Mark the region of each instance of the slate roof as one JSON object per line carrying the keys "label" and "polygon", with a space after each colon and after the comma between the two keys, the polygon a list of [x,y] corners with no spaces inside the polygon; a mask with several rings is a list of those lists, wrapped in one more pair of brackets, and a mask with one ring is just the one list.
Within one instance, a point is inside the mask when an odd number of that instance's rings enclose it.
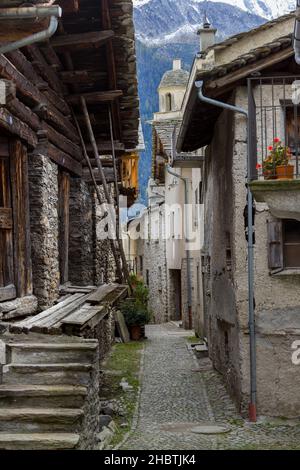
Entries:
{"label": "slate roof", "polygon": [[168,71],[164,74],[160,83],[159,88],[173,86],[186,86],[188,82],[189,78],[189,72],[188,72],[184,70],[180,69],[178,70],[172,70]]}

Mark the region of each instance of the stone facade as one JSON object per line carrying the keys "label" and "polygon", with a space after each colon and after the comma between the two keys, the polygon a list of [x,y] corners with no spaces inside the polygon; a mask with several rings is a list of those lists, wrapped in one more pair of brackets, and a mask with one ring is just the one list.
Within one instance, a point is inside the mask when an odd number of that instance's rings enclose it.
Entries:
{"label": "stone facade", "polygon": [[71,178],[70,185],[70,217],[69,260],[69,279],[72,283],[82,285],[91,285],[94,281],[94,238],[95,230],[94,226],[95,222],[95,208],[93,202],[93,197],[89,186],[82,180],[75,178]]}
{"label": "stone facade", "polygon": [[[205,299],[205,315],[208,326],[210,355],[216,368],[222,373],[228,387],[242,412],[246,412],[249,399],[249,343],[248,320],[247,246],[244,230],[244,219],[243,215],[246,203],[246,190],[245,186],[247,143],[246,129],[243,117],[233,115],[224,110],[216,124],[214,137],[207,153],[205,168],[205,250],[208,261],[204,276],[204,283],[207,287]],[[279,276],[270,274],[268,266],[268,250],[267,221],[273,218],[265,204],[257,204],[255,222],[256,243],[255,248],[255,289],[257,348],[257,375],[258,413],[279,416],[294,417],[299,415],[300,403],[297,391],[300,385],[299,368],[292,363],[292,345],[295,340],[299,340],[300,279],[299,275]],[[247,107],[247,92],[245,88],[238,88],[234,100],[237,106]]]}
{"label": "stone facade", "polygon": [[59,270],[58,236],[58,169],[56,164],[51,161],[48,157],[41,155],[30,155],[29,160],[30,211],[30,219],[32,254],[34,293],[38,299],[39,309],[44,309],[52,305],[55,300],[57,299],[60,279]]}

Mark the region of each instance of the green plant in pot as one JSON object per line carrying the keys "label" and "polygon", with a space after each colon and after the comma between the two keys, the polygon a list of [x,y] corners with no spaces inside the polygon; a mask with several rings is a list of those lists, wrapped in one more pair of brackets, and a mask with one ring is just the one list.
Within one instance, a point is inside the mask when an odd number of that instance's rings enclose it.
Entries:
{"label": "green plant in pot", "polygon": [[121,312],[123,313],[125,321],[128,327],[130,334],[132,340],[137,340],[141,339],[143,335],[142,332],[142,328],[150,321],[151,317],[150,313],[147,307],[141,304],[137,299],[133,298],[129,298],[122,302],[121,307]]}
{"label": "green plant in pot", "polygon": [[283,146],[281,140],[278,138],[274,138],[274,145],[268,147],[269,154],[267,158],[263,161],[263,174],[266,179],[293,179],[294,170],[294,166],[290,164],[291,156],[291,151],[289,147]]}
{"label": "green plant in pot", "polygon": [[140,340],[143,336],[143,331],[146,324],[150,322],[151,318],[151,314],[149,311],[148,306],[149,290],[145,285],[142,279],[138,278],[135,274],[131,276],[132,297],[125,300],[121,305],[121,310],[123,314],[131,336],[131,339],[136,340]]}

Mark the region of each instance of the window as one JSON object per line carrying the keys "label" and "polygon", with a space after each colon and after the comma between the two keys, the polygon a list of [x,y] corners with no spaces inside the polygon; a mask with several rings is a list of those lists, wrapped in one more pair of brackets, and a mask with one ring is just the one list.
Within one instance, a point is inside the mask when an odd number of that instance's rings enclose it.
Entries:
{"label": "window", "polygon": [[172,111],[172,97],[171,93],[168,93],[166,96],[166,112]]}
{"label": "window", "polygon": [[285,269],[300,269],[300,222],[292,219],[269,221],[268,225],[269,267],[272,273],[280,272]]}
{"label": "window", "polygon": [[226,232],[225,234],[226,240],[226,265],[227,271],[231,271],[232,269],[232,255],[231,240],[231,236],[230,232]]}
{"label": "window", "polygon": [[143,256],[140,256],[140,272],[143,273]]}
{"label": "window", "polygon": [[146,284],[149,288],[149,271],[147,268],[146,273]]}

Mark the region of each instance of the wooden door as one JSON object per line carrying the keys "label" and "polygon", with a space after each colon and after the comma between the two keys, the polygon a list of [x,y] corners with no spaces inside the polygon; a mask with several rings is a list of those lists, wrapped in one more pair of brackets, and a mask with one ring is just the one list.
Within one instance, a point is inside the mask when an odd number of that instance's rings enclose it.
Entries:
{"label": "wooden door", "polygon": [[0,136],[0,301],[10,300],[16,297],[16,292],[14,272],[13,251],[13,219],[12,202],[10,176],[9,145],[8,139],[2,138]]}

